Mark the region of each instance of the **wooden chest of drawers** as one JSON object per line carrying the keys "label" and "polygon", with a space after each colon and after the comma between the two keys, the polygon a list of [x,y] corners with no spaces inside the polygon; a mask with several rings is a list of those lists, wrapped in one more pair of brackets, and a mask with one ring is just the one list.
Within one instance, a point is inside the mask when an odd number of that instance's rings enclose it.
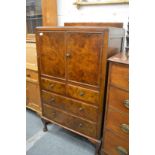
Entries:
{"label": "wooden chest of drawers", "polygon": [[41,107],[40,94],[39,85],[38,72],[37,59],[36,46],[35,42],[27,42],[26,45],[26,107],[36,112],[40,115],[41,115]]}
{"label": "wooden chest of drawers", "polygon": [[[115,53],[120,51],[121,47],[122,38],[124,35],[124,30],[118,28],[76,27],[40,27],[36,29],[36,38],[38,59],[39,71],[39,76],[41,89],[42,111],[42,118],[44,122],[48,121],[59,125],[69,130],[74,132],[87,138],[92,142],[100,145],[101,135],[102,119],[104,104],[105,85],[106,79],[106,74],[107,58]],[[46,125],[44,129],[46,130]]]}
{"label": "wooden chest of drawers", "polygon": [[129,67],[128,60],[124,54],[117,54],[109,59],[109,67],[108,88],[107,94],[106,113],[104,126],[103,135],[102,146],[101,151],[103,155],[105,154],[110,155],[128,155],[129,153],[129,142],[128,144],[129,138],[129,87]]}

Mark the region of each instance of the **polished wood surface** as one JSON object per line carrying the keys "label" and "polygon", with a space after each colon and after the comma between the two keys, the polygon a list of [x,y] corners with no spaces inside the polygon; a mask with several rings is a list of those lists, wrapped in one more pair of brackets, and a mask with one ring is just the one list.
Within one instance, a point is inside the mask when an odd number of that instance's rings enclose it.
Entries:
{"label": "polished wood surface", "polygon": [[110,155],[128,155],[129,153],[129,149],[128,142],[129,144],[128,140],[125,140],[120,137],[117,135],[107,130],[106,130],[105,134],[105,138],[104,143],[103,142],[105,152],[109,153],[107,154]]}
{"label": "polished wood surface", "polygon": [[45,74],[49,76],[52,76],[64,79],[65,77],[65,33],[63,32],[57,32],[53,31],[55,32],[43,32],[43,36],[41,31],[40,33],[39,36],[39,47],[40,52],[38,56],[40,57],[40,60],[41,74]]}
{"label": "polished wood surface", "polygon": [[64,26],[102,26],[100,27],[109,26],[114,27],[123,28],[123,23],[115,23],[111,22],[110,24],[110,22],[108,23],[109,22],[103,23],[98,23],[94,22],[96,23],[90,22],[83,22],[85,23],[81,22],[76,22],[74,23],[64,23]]}
{"label": "polished wood surface", "polygon": [[128,93],[129,85],[129,66],[128,59],[124,53],[119,53],[119,54],[113,56],[113,57],[109,58],[109,69],[107,95],[105,116],[103,130],[103,136],[102,141],[101,154],[104,154],[104,152],[109,155],[128,155],[129,153],[129,123],[129,91]]}
{"label": "polished wood surface", "polygon": [[43,107],[43,115],[50,119],[70,128],[80,132],[88,136],[90,136],[96,138],[96,124],[92,122],[89,122],[74,116],[70,114],[60,110],[61,109],[57,109],[51,106],[44,104]]}
{"label": "polished wood surface", "polygon": [[[71,131],[83,136],[87,138],[92,142],[96,143],[97,153],[99,148],[101,138],[102,116],[104,107],[105,93],[106,81],[107,63],[107,59],[111,54],[118,53],[122,47],[121,42],[124,35],[124,29],[115,28],[87,27],[38,27],[36,30],[36,36],[37,50],[39,70],[39,78],[41,89],[40,93],[41,93],[43,117],[42,118],[47,121],[57,124]],[[115,43],[115,38],[120,39],[120,44]],[[52,83],[52,88],[49,87]]]}
{"label": "polished wood surface", "polygon": [[119,88],[113,87],[115,86],[110,86],[109,89],[109,98],[108,96],[109,103],[109,107],[111,107],[115,109],[121,111],[119,112],[123,112],[128,113],[129,111],[130,110],[126,107],[125,102],[127,100],[129,100],[129,95],[128,91],[125,91]]}
{"label": "polished wood surface", "polygon": [[123,138],[128,139],[129,133],[125,130],[122,129],[123,125],[129,125],[129,118],[128,113],[121,113],[116,110],[112,109],[113,108],[108,108],[107,117],[106,124],[106,128],[109,129],[110,129],[121,136],[121,137],[125,137]]}
{"label": "polished wood surface", "polygon": [[113,64],[111,67],[111,85],[127,90],[129,89],[129,77],[128,66],[120,64]]}
{"label": "polished wood surface", "polygon": [[102,50],[102,45],[103,37],[101,33],[100,34],[96,33],[73,33],[71,32],[67,34],[67,54],[69,54],[68,58],[67,56],[68,62],[68,80],[71,81],[76,81],[82,83],[84,83],[97,86],[99,85],[100,70],[99,66],[100,62],[100,57]]}
{"label": "polished wood surface", "polygon": [[41,78],[41,83],[42,89],[46,90],[60,94],[61,94],[65,95],[66,93],[66,88],[65,83],[60,82],[52,80],[50,80],[46,78]]}
{"label": "polished wood surface", "polygon": [[88,120],[92,121],[97,122],[98,108],[94,106],[92,106],[89,104],[87,104],[84,102],[79,101],[66,97],[56,94],[51,93],[46,91],[42,91],[42,98],[43,104],[48,104],[60,109],[65,110],[67,112],[72,113],[70,114],[75,114],[76,116],[81,117]]}
{"label": "polished wood surface", "polygon": [[94,105],[99,105],[99,91],[95,91],[93,90],[80,87],[71,85],[67,85],[67,94],[69,97],[73,97],[73,98],[85,101],[93,104]]}

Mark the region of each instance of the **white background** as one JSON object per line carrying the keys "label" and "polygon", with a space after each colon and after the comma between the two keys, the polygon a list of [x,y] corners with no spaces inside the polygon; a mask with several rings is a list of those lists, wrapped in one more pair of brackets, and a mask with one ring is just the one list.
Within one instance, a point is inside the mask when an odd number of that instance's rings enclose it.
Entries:
{"label": "white background", "polygon": [[[22,155],[26,154],[26,114],[25,110],[26,88],[25,84],[26,84],[25,72],[26,66],[26,49],[25,45],[26,33],[26,4],[25,0],[15,0],[13,1],[1,1],[0,6],[0,73],[0,125],[0,145],[1,143],[0,152],[1,155]],[[155,37],[154,9],[155,11],[153,0],[141,1],[130,0],[130,155],[154,155],[155,153],[155,110],[155,57],[155,42],[154,35]],[[84,8],[79,12],[86,14],[80,18],[80,13],[74,13],[70,12],[73,8],[68,6],[72,6],[71,1],[63,1],[63,7],[61,1],[59,3],[59,24],[61,25],[65,20],[71,21],[75,19],[75,14],[83,21],[87,20],[87,13],[88,15],[88,19],[95,22],[99,20],[97,16],[103,11],[103,16],[99,18],[112,21],[125,21],[128,14],[128,8],[114,7],[114,5],[110,11],[106,7],[102,7],[98,13],[95,13],[96,9],[92,8],[88,8],[88,13],[86,8]],[[93,18],[90,17],[90,9],[92,13]],[[112,12],[116,12],[116,17]],[[69,10],[63,9],[69,7]],[[104,12],[106,12],[107,16],[105,16]]]}

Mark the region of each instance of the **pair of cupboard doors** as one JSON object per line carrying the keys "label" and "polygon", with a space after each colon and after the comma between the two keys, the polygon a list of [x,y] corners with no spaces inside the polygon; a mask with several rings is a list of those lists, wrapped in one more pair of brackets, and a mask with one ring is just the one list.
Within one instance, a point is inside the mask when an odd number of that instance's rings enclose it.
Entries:
{"label": "pair of cupboard doors", "polygon": [[39,40],[38,38],[39,44],[38,51],[42,52],[38,52],[40,59],[41,75],[47,75],[61,80],[65,80],[70,82],[74,82],[85,85],[91,86],[97,88],[99,88],[100,81],[101,61],[101,57],[103,46],[103,33],[75,32],[53,31],[54,32],[43,31],[38,33]]}

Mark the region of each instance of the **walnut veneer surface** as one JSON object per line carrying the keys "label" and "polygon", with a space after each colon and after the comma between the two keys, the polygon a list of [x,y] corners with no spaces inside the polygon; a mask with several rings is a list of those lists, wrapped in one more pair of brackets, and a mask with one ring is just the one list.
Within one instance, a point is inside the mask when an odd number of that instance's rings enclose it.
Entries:
{"label": "walnut veneer surface", "polygon": [[36,40],[38,60],[39,70],[39,78],[41,90],[42,112],[42,118],[47,121],[57,124],[69,130],[74,132],[87,138],[91,141],[95,143],[99,143],[101,139],[101,135],[102,119],[104,104],[104,98],[106,83],[106,78],[107,58],[116,53],[120,51],[122,43],[122,39],[124,35],[124,30],[119,28],[77,27],[38,27],[36,30]]}
{"label": "walnut veneer surface", "polygon": [[109,72],[108,85],[107,98],[106,109],[106,113],[103,132],[103,138],[102,143],[101,154],[114,155],[128,155],[129,153],[129,124],[129,67],[128,58],[126,57],[124,53],[120,54],[118,54],[114,56],[109,59]]}

